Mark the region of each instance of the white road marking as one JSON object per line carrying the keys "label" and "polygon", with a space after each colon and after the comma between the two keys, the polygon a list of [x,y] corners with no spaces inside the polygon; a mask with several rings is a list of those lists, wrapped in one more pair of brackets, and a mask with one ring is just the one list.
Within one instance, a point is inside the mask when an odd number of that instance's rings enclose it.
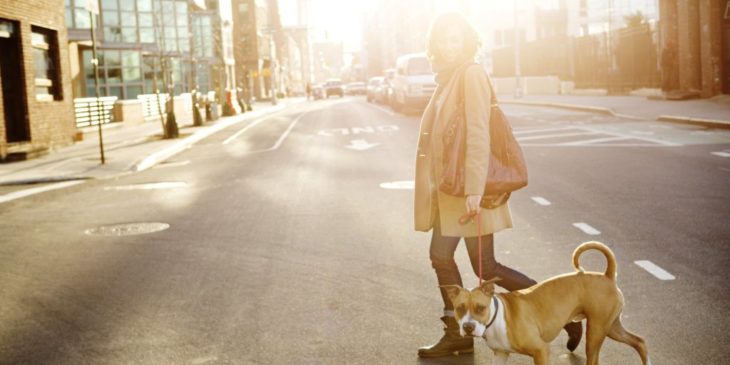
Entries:
{"label": "white road marking", "polygon": [[726,152],[722,151],[724,152],[713,152],[710,154],[722,157],[730,157],[730,152]]}
{"label": "white road marking", "polygon": [[250,124],[240,130],[225,140],[222,144],[224,145],[228,144],[241,135],[250,129],[262,122],[271,118],[261,118],[256,120],[255,120]]}
{"label": "white road marking", "polygon": [[540,197],[532,197],[532,201],[533,200],[538,204],[543,206],[547,206],[551,204],[547,199]]}
{"label": "white road marking", "polygon": [[340,131],[338,132],[342,135],[348,135],[349,133],[349,129],[347,128],[337,128],[333,129],[329,129],[321,130],[316,134],[324,136],[331,137],[335,131]]}
{"label": "white road marking", "polygon": [[380,187],[386,189],[407,190],[411,190],[414,189],[415,184],[413,180],[410,180],[406,181],[402,181],[388,182],[382,183],[381,182]]}
{"label": "white road marking", "polygon": [[165,189],[180,188],[188,185],[184,182],[175,181],[171,182],[157,182],[153,183],[133,184],[129,185],[109,186],[105,187],[104,190],[118,190],[122,191],[137,190],[154,190]]}
{"label": "white road marking", "polygon": [[647,135],[653,135],[656,133],[652,131],[644,131],[632,130],[631,132],[632,134]]}
{"label": "white road marking", "polygon": [[[666,146],[681,146],[682,144],[670,142],[658,139],[644,137],[634,136],[630,136],[630,138],[651,142],[660,144]],[[586,127],[580,127],[579,129],[596,133],[601,133],[621,137],[627,137],[627,135],[618,133],[610,132],[603,130]]]}
{"label": "white road marking", "polygon": [[516,137],[516,141],[523,141],[539,139],[555,138],[562,137],[576,136],[583,135],[599,134],[602,132],[589,132],[584,132],[562,133],[554,134],[540,135],[536,136]]}
{"label": "white road marking", "polygon": [[2,203],[14,200],[48,191],[65,188],[86,182],[83,180],[75,180],[73,181],[67,181],[34,188],[17,191],[7,194],[0,196],[0,203]]}
{"label": "white road marking", "polygon": [[661,280],[674,280],[676,276],[674,276],[665,270],[650,261],[646,260],[639,260],[634,262],[637,265],[641,267],[654,276]]}
{"label": "white road marking", "polygon": [[605,142],[624,140],[630,139],[632,137],[607,137],[605,138],[600,138],[585,140],[570,142],[563,143],[557,144],[563,146],[583,146],[588,145]]}
{"label": "white road marking", "polygon": [[577,222],[579,223],[573,223],[573,227],[574,226],[579,229],[585,233],[589,235],[600,235],[601,232],[586,223],[582,222]]}
{"label": "white road marking", "polygon": [[392,116],[393,116],[397,115],[392,111],[384,108],[378,105],[377,105],[370,103],[365,104],[368,105],[386,113]]}
{"label": "white road marking", "polygon": [[531,128],[527,129],[517,129],[513,130],[514,135],[519,135],[531,133],[548,132],[559,131],[568,129],[570,128]]}
{"label": "white road marking", "polygon": [[272,151],[278,149],[290,133],[291,131],[298,122],[307,112],[304,112],[294,119],[293,121],[287,129],[284,134],[282,134],[275,144],[274,146],[269,149],[265,150],[266,151]]}
{"label": "white road marking", "polygon": [[344,146],[347,148],[359,151],[367,150],[380,144],[376,143],[370,143],[363,139],[358,139],[356,140],[352,140],[349,145]]}

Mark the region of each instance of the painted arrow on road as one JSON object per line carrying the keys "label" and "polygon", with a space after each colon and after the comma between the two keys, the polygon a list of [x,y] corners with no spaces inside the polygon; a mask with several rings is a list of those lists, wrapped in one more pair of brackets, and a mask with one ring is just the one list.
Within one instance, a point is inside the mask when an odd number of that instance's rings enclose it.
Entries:
{"label": "painted arrow on road", "polygon": [[350,149],[361,151],[369,149],[378,145],[378,143],[368,143],[366,140],[362,139],[358,139],[356,140],[352,140],[349,145],[344,146]]}

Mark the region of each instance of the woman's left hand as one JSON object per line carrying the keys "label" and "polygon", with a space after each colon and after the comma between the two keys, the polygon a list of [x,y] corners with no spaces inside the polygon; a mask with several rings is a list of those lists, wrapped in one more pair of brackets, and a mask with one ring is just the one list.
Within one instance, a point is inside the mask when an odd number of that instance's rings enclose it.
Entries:
{"label": "woman's left hand", "polygon": [[466,197],[466,209],[468,213],[473,214],[477,214],[480,208],[480,204],[482,197],[481,195],[470,195]]}

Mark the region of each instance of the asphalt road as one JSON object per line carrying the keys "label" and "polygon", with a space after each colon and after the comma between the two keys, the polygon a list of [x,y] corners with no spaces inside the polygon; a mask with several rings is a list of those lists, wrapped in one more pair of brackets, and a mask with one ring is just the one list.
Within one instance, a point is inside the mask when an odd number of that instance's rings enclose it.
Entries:
{"label": "asphalt road", "polygon": [[[477,342],[475,355],[427,361],[416,358],[416,349],[440,338],[440,299],[428,257],[429,234],[412,231],[412,177],[419,116],[396,114],[356,97],[299,104],[265,118],[233,126],[203,140],[156,168],[112,180],[93,181],[0,204],[0,364],[485,364],[493,357],[483,342]],[[727,364],[730,252],[730,132],[688,126],[622,119],[556,109],[508,106],[506,111],[524,147],[530,173],[530,185],[510,200],[516,228],[496,236],[498,259],[540,281],[571,270],[570,255],[579,242],[596,239],[608,244],[617,255],[620,287],[626,299],[624,326],[646,338],[654,364]],[[639,356],[626,346],[607,339],[600,356],[604,364],[640,364]],[[552,364],[584,364],[584,342],[572,356],[564,348],[564,333],[552,345]],[[170,228],[155,233],[131,235],[137,229],[98,229],[112,224],[165,223]],[[474,286],[478,279],[469,271],[465,250],[459,249],[456,256],[467,286]],[[665,270],[674,280],[662,280],[636,264],[645,259]],[[606,267],[600,254],[586,253],[582,266],[600,272]],[[509,364],[532,364],[527,357],[513,354]]]}

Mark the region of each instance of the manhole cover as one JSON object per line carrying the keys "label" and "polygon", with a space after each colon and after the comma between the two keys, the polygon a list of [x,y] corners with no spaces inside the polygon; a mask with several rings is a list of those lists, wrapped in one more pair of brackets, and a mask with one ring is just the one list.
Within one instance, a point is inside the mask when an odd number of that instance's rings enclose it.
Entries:
{"label": "manhole cover", "polygon": [[110,225],[101,226],[94,228],[88,229],[84,232],[89,235],[116,236],[129,236],[134,235],[147,234],[162,231],[167,229],[171,226],[167,223],[151,222],[139,222],[137,223],[130,223]]}
{"label": "manhole cover", "polygon": [[186,187],[184,186],[188,185],[184,182],[174,182],[161,182],[147,183],[126,185],[114,186],[110,186],[103,188],[106,190],[144,190],[167,189]]}
{"label": "manhole cover", "polygon": [[380,187],[386,189],[397,189],[410,190],[414,189],[414,181],[410,180],[408,181],[402,181],[388,182],[382,183],[381,182]]}

